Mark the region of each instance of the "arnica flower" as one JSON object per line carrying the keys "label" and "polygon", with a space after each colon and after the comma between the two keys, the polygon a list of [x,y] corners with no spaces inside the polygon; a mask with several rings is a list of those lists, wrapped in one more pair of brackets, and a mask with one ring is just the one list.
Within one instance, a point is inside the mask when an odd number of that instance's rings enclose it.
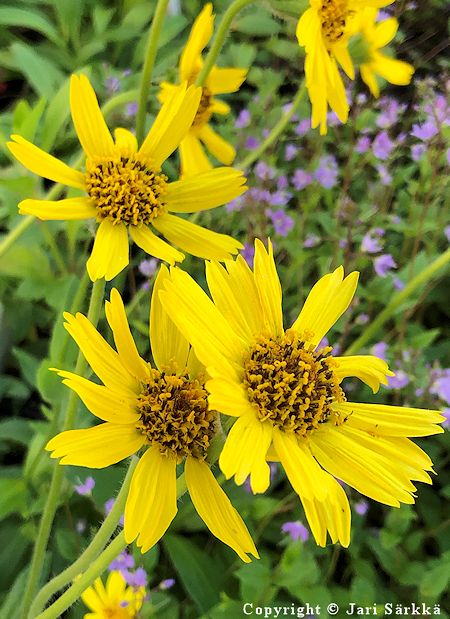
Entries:
{"label": "arnica flower", "polygon": [[[208,76],[202,89],[202,96],[194,119],[187,134],[181,142],[179,149],[181,162],[181,174],[183,178],[192,176],[211,169],[212,165],[208,159],[201,143],[204,143],[211,154],[224,164],[230,165],[235,158],[236,152],[234,148],[211,128],[208,123],[213,113],[225,115],[229,113],[230,109],[228,105],[214,97],[218,95],[238,91],[246,76],[247,70],[232,68],[218,68],[214,66]],[[201,53],[211,38],[213,31],[212,3],[208,3],[197,18],[192,28],[189,39],[182,53],[179,70],[180,74],[180,83],[187,82],[189,86],[194,83],[203,65]],[[176,86],[167,82],[161,82],[162,90],[158,96],[161,102],[165,102]]]}
{"label": "arnica flower", "polygon": [[142,606],[145,595],[145,589],[141,587],[137,589],[128,586],[123,576],[119,571],[112,571],[109,575],[105,587],[100,577],[96,579],[93,586],[85,590],[81,597],[85,604],[92,612],[84,615],[84,619],[134,619]]}
{"label": "arnica flower", "polygon": [[305,48],[306,53],[305,68],[306,82],[312,106],[312,121],[310,125],[314,128],[320,124],[320,133],[325,134],[327,130],[327,113],[329,105],[343,124],[347,121],[349,108],[347,101],[344,85],[338,69],[338,62],[350,79],[354,79],[354,68],[347,48],[348,40],[350,33],[347,22],[357,12],[367,6],[382,6],[389,4],[390,0],[310,0],[310,6],[301,17],[298,23],[296,32],[299,45]]}
{"label": "arnica flower", "polygon": [[[394,18],[390,18],[384,21],[376,23],[377,10],[373,2],[370,7],[359,12],[355,17],[354,28],[362,34],[368,45],[369,62],[362,63],[360,69],[362,79],[367,85],[374,96],[379,98],[379,85],[375,75],[381,76],[389,82],[396,85],[408,85],[414,72],[413,67],[406,62],[391,58],[383,54],[380,49],[387,45],[394,37],[398,28],[398,21]],[[366,2],[366,7],[370,4]]]}
{"label": "arnica flower", "polygon": [[176,466],[183,461],[187,487],[196,510],[213,534],[236,551],[243,561],[250,562],[246,553],[258,555],[246,526],[217,482],[206,461],[208,447],[218,428],[218,413],[208,405],[208,396],[204,386],[204,368],[197,360],[189,345],[162,308],[158,295],[169,272],[164,264],[155,282],[150,315],[150,339],[156,370],[140,357],[130,331],[121,297],[116,288],[111,291],[111,301],[105,304],[106,316],[113,333],[117,353],[106,341],[83,314],[65,314],[65,325],[103,385],[96,384],[70,372],[59,370],[58,374],[64,378],[63,382],[76,392],[90,411],[105,422],[92,428],[66,431],[51,439],[46,448],[54,458],[62,458],[60,463],[91,468],[104,468],[127,458],[143,447],[147,447],[134,472],[125,508],[124,532],[127,543],[135,541],[144,553],[162,537],[177,513]]}
{"label": "arnica flower", "polygon": [[52,202],[30,199],[22,201],[18,206],[22,214],[32,214],[43,220],[67,220],[95,218],[100,222],[87,268],[92,281],[104,277],[109,281],[126,267],[129,261],[128,230],[133,241],[146,252],[171,264],[184,260],[184,255],[150,231],[149,223],[169,241],[192,254],[200,257],[222,260],[243,246],[229,236],[212,232],[167,212],[186,213],[210,209],[228,202],[244,192],[242,174],[231,168],[219,168],[205,173],[194,179],[169,183],[167,177],[161,173],[161,165],[179,145],[193,123],[202,90],[184,85],[173,89],[139,150],[134,134],[122,128],[115,129],[115,143],[100,111],[96,96],[87,78],[72,75],[69,101],[76,131],[86,156],[86,173],[76,171],[19,136],[13,135],[8,145],[15,157],[31,171],[53,181],[86,191],[88,197],[76,197]]}
{"label": "arnica flower", "polygon": [[206,382],[211,407],[236,419],[229,433],[219,460],[220,467],[228,479],[234,475],[237,484],[242,484],[249,474],[253,492],[262,493],[268,488],[270,471],[267,461],[280,461],[294,489],[300,496],[313,534],[318,545],[325,546],[328,528],[332,541],[348,546],[350,539],[350,509],[346,494],[335,478],[339,479],[375,501],[398,507],[400,502],[413,503],[416,489],[411,480],[432,483],[426,471],[432,470],[432,462],[422,450],[406,437],[427,435],[443,432],[437,424],[444,419],[438,412],[385,405],[348,402],[340,385],[345,377],[358,377],[376,392],[392,373],[385,362],[373,356],[331,356],[331,347],[317,349],[320,341],[349,306],[356,290],[358,273],[354,272],[344,278],[342,266],[321,278],[312,289],[299,316],[288,330],[283,329],[282,294],[270,243],[268,253],[257,239],[253,273],[241,256],[223,266],[216,262],[207,263],[206,275],[213,302],[187,273],[175,268],[160,295],[163,305],[183,333],[191,342],[198,357],[212,378]]}

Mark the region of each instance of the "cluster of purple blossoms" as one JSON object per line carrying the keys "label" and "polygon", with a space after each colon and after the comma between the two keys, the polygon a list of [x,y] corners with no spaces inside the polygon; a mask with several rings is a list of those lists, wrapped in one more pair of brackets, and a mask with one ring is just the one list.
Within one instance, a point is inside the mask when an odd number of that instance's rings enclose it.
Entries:
{"label": "cluster of purple blossoms", "polygon": [[322,157],[319,161],[319,166],[315,173],[315,178],[323,188],[330,189],[336,185],[339,173],[339,170],[337,162],[334,156],[328,155],[329,156]]}
{"label": "cluster of purple blossoms", "polygon": [[75,485],[74,488],[77,493],[82,496],[86,496],[91,495],[92,490],[95,486],[95,480],[91,477],[87,477],[87,478],[84,484],[79,485]]}
{"label": "cluster of purple blossoms", "polygon": [[239,114],[238,117],[235,122],[235,127],[238,128],[243,128],[248,126],[250,122],[251,118],[251,116],[250,112],[246,109],[242,109]]}
{"label": "cluster of purple blossoms", "polygon": [[299,538],[304,543],[308,540],[309,536],[309,532],[307,528],[299,521],[293,522],[287,522],[283,524],[281,529],[283,533],[288,533],[292,542],[296,542]]}
{"label": "cluster of purple blossoms", "polygon": [[386,131],[381,131],[375,138],[372,144],[372,149],[374,154],[376,158],[383,161],[387,160],[390,156],[394,148],[394,143],[390,140]]}
{"label": "cluster of purple blossoms", "polygon": [[380,241],[379,237],[384,234],[384,230],[379,228],[374,231],[376,236],[374,236],[370,233],[365,234],[362,240],[361,247],[362,250],[368,253],[377,253],[382,250],[383,246]]}
{"label": "cluster of purple blossoms", "polygon": [[294,174],[292,178],[292,182],[294,186],[297,191],[301,191],[302,190],[313,181],[312,175],[302,169],[297,169]]}
{"label": "cluster of purple blossoms", "polygon": [[295,224],[294,220],[290,217],[281,209],[274,211],[267,209],[266,214],[271,220],[275,230],[275,234],[279,234],[285,238]]}

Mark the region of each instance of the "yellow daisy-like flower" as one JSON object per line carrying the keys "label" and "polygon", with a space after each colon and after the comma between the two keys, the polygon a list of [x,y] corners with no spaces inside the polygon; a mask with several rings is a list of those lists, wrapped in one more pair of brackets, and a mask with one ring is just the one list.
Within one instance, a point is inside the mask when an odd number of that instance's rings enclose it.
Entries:
{"label": "yellow daisy-like flower", "polygon": [[408,85],[414,72],[414,68],[406,62],[384,56],[379,50],[387,45],[394,37],[398,29],[398,21],[394,18],[390,18],[380,23],[376,23],[377,8],[367,8],[363,11],[359,12],[355,19],[354,29],[360,32],[369,45],[368,54],[370,57],[370,61],[361,65],[360,70],[362,78],[367,85],[374,96],[379,98],[379,87],[375,74],[380,75],[389,82],[398,85]]}
{"label": "yellow daisy-like flower", "polygon": [[[234,148],[211,128],[208,123],[213,113],[228,114],[230,110],[229,106],[213,96],[220,94],[237,92],[246,76],[247,70],[231,68],[218,68],[214,66],[206,80],[196,115],[186,136],[180,143],[181,173],[183,177],[190,177],[211,169],[212,166],[201,144],[202,141],[211,153],[220,161],[229,166],[235,158],[236,152]],[[182,54],[180,62],[180,83],[187,81],[189,86],[194,83],[203,65],[201,53],[211,38],[213,30],[212,4],[208,3],[198,17],[193,25],[188,42]],[[167,82],[161,82],[160,102],[165,102],[176,86]]]}
{"label": "yellow daisy-like flower", "polygon": [[120,572],[116,571],[112,571],[109,575],[105,587],[100,577],[96,579],[93,586],[85,590],[81,597],[83,601],[89,608],[92,612],[84,615],[84,619],[133,619],[141,608],[145,595],[145,590],[142,586],[136,590],[131,587],[127,587],[126,582]]}
{"label": "yellow daisy-like flower", "polygon": [[156,370],[140,357],[130,331],[121,297],[116,288],[111,291],[111,299],[105,306],[107,320],[112,330],[117,353],[105,340],[84,315],[65,313],[65,325],[103,385],[96,384],[70,372],[57,370],[64,383],[76,392],[90,411],[105,422],[92,428],[66,431],[51,439],[45,448],[61,463],[92,468],[104,468],[128,457],[143,447],[148,446],[134,472],[126,504],[124,532],[127,543],[134,541],[146,552],[163,536],[177,512],[176,466],[184,460],[187,487],[196,510],[213,534],[236,551],[243,561],[249,562],[248,553],[258,557],[257,551],[244,523],[217,482],[206,461],[207,449],[218,428],[218,413],[210,407],[204,386],[205,372],[186,340],[163,309],[157,296],[169,274],[163,264],[155,282],[150,315],[150,339]]}
{"label": "yellow daisy-like flower", "polygon": [[115,143],[100,111],[95,93],[86,77],[73,75],[71,80],[70,101],[73,122],[86,157],[86,173],[76,171],[18,135],[13,135],[8,147],[17,159],[31,171],[53,181],[84,190],[89,196],[66,199],[52,202],[28,199],[19,204],[20,213],[36,215],[39,219],[60,220],[96,218],[99,223],[91,256],[86,265],[92,281],[104,277],[109,281],[126,267],[129,261],[129,246],[127,230],[136,244],[148,253],[172,264],[184,260],[184,255],[150,231],[149,223],[168,240],[191,254],[204,258],[224,260],[243,246],[229,236],[210,231],[169,213],[188,213],[210,209],[230,201],[245,191],[243,174],[231,168],[220,168],[203,173],[195,178],[169,183],[167,177],[161,173],[161,165],[178,146],[189,130],[196,115],[201,95],[201,89],[186,88],[186,84],[174,88],[164,104],[146,138],[139,149],[135,136],[129,131],[122,128],[115,129]]}
{"label": "yellow daisy-like flower", "polygon": [[391,0],[310,0],[310,8],[305,11],[298,23],[296,32],[299,45],[305,48],[306,53],[305,68],[306,82],[312,106],[312,128],[320,124],[320,134],[326,134],[328,128],[326,124],[328,104],[344,124],[347,120],[349,108],[346,97],[344,85],[338,69],[338,62],[350,79],[354,79],[354,68],[347,47],[349,35],[348,20],[365,7],[380,7],[390,4]]}
{"label": "yellow daisy-like flower", "polygon": [[311,291],[299,316],[290,329],[283,330],[282,294],[270,243],[268,254],[261,242],[257,240],[253,273],[241,256],[226,263],[226,269],[216,262],[207,263],[206,275],[213,302],[190,276],[179,269],[173,269],[160,296],[166,310],[192,344],[199,359],[212,377],[206,384],[210,405],[222,413],[237,418],[228,435],[219,463],[227,479],[234,475],[237,484],[242,484],[249,474],[253,492],[264,492],[269,486],[269,460],[280,460],[292,485],[301,498],[311,529],[318,544],[324,547],[329,530],[332,541],[348,546],[350,539],[350,510],[346,495],[335,477],[375,500],[392,506],[414,502],[415,487],[410,480],[432,483],[426,471],[432,470],[432,462],[424,452],[406,437],[431,435],[444,431],[438,425],[444,418],[438,412],[393,406],[347,402],[340,385],[344,378],[355,375],[375,391],[393,375],[385,362],[374,356],[332,357],[330,347],[317,349],[319,342],[349,306],[356,288],[359,273],[353,272],[344,279],[342,266],[320,279]]}

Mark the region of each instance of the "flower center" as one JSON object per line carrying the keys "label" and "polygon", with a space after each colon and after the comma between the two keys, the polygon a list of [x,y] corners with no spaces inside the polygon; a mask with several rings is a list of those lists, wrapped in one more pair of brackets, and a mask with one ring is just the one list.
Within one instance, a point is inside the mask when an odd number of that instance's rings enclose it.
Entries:
{"label": "flower center", "polygon": [[216,432],[217,413],[208,409],[207,393],[203,386],[203,382],[188,379],[186,370],[180,377],[151,369],[151,375],[143,385],[143,390],[138,400],[138,408],[141,414],[140,419],[136,427],[146,436],[149,443],[158,445],[163,455],[175,455],[179,463],[186,456],[192,456],[200,460],[204,460],[212,437]]}
{"label": "flower center", "polygon": [[163,174],[158,174],[161,169],[153,167],[153,161],[144,158],[138,159],[134,156],[122,156],[118,155],[110,157],[97,157],[87,160],[86,190],[98,210],[97,221],[107,218],[115,224],[122,223],[129,225],[140,226],[150,222],[165,210],[164,197],[167,191],[166,186],[167,177]]}
{"label": "flower center", "polygon": [[202,89],[202,94],[198,110],[191,127],[201,127],[205,125],[209,120],[212,114],[210,109],[212,101],[213,95],[211,91],[208,87],[204,86]]}
{"label": "flower center", "polygon": [[312,433],[320,424],[329,420],[339,424],[339,416],[331,408],[332,403],[345,401],[345,396],[333,372],[336,362],[329,353],[331,346],[314,352],[311,345],[299,340],[298,334],[290,328],[283,336],[279,342],[263,334],[257,335],[250,351],[245,353],[244,362],[245,375],[243,385],[247,391],[249,399],[257,408],[260,421],[269,419],[287,433],[293,433],[300,437],[304,437]]}
{"label": "flower center", "polygon": [[349,11],[347,7],[347,0],[323,0],[321,12],[322,30],[323,35],[331,45],[337,43],[343,36]]}
{"label": "flower center", "polygon": [[103,608],[103,615],[104,619],[130,619],[130,614],[126,608],[123,608],[116,606],[110,607]]}

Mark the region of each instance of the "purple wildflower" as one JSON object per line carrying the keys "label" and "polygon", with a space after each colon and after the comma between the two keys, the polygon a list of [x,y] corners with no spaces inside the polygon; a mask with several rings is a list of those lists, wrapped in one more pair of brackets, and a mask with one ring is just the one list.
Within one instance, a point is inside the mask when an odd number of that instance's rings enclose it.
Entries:
{"label": "purple wildflower", "polygon": [[383,185],[385,186],[389,186],[392,182],[392,177],[385,166],[384,165],[380,165],[376,167],[376,168],[380,176],[380,180]]}
{"label": "purple wildflower", "polygon": [[[106,514],[107,516],[110,512],[113,506],[114,506],[115,500],[114,498],[110,498],[104,505]],[[124,526],[124,516],[123,514],[119,522],[120,525]]]}
{"label": "purple wildflower", "polygon": [[266,138],[267,138],[270,132],[269,129],[263,129],[262,134],[263,137]]}
{"label": "purple wildflower", "polygon": [[410,381],[408,375],[402,370],[398,370],[395,374],[395,376],[391,376],[387,377],[388,381],[387,388],[400,389],[408,385]]}
{"label": "purple wildflower", "polygon": [[444,233],[446,236],[448,241],[450,242],[450,226],[446,226],[444,229]]}
{"label": "purple wildflower", "polygon": [[241,110],[235,122],[235,127],[238,128],[243,128],[249,125],[251,119],[251,115],[249,111],[246,109],[242,109],[244,110]]}
{"label": "purple wildflower", "polygon": [[374,229],[375,234],[377,234],[379,236],[383,236],[385,233],[385,229],[379,227]]}
{"label": "purple wildflower", "polygon": [[370,146],[371,141],[369,137],[367,136],[361,136],[358,140],[356,146],[355,145],[355,150],[358,154],[362,154],[368,151]]}
{"label": "purple wildflower", "polygon": [[342,249],[346,247],[347,245],[347,239],[343,239],[339,241],[339,247]]}
{"label": "purple wildflower", "polygon": [[277,191],[272,194],[269,200],[270,205],[273,206],[286,206],[286,205],[292,197],[293,194],[289,192],[282,190],[281,191]]}
{"label": "purple wildflower", "polygon": [[378,343],[374,345],[372,349],[373,353],[373,355],[379,358],[385,362],[387,363],[386,355],[386,351],[388,347],[388,345],[384,342],[378,342]]}
{"label": "purple wildflower", "polygon": [[159,259],[155,258],[148,258],[150,259],[145,259],[141,261],[138,267],[139,270],[142,275],[149,278],[155,274],[158,268]]}
{"label": "purple wildflower", "polygon": [[288,178],[286,175],[280,175],[277,180],[277,189],[282,190],[287,188],[289,183]]}
{"label": "purple wildflower", "polygon": [[297,169],[294,174],[293,179],[292,177],[292,182],[296,190],[300,191],[312,182],[313,179],[311,174],[307,173],[304,169]]}
{"label": "purple wildflower", "polygon": [[255,166],[255,172],[258,179],[262,181],[267,180],[271,180],[275,177],[276,173],[275,169],[269,167],[265,162],[261,161]]}
{"label": "purple wildflower", "polygon": [[173,579],[167,579],[163,581],[162,581],[160,585],[159,586],[160,589],[168,589],[172,587],[175,583],[175,580]]}
{"label": "purple wildflower", "polygon": [[243,209],[242,208],[244,203],[244,197],[241,195],[229,202],[226,206],[226,211],[229,212],[237,210],[239,211]]}
{"label": "purple wildflower", "polygon": [[447,402],[447,404],[450,404],[450,368],[445,370],[440,370],[437,374],[437,376],[430,388],[430,393],[434,395],[438,395],[439,397]]}
{"label": "purple wildflower", "polygon": [[361,516],[366,514],[369,508],[369,505],[367,501],[363,500],[355,504],[355,511]]}
{"label": "purple wildflower", "polygon": [[444,427],[449,427],[450,425],[450,408],[444,408],[440,411],[442,415],[444,415],[446,419],[443,421],[441,425]]}
{"label": "purple wildflower", "polygon": [[127,69],[123,71],[123,76],[125,76],[125,77],[129,75],[131,75],[132,71],[131,69]]}
{"label": "purple wildflower", "polygon": [[306,248],[311,248],[316,246],[320,243],[321,239],[316,235],[312,234],[308,234],[305,241],[304,240],[303,247]]}
{"label": "purple wildflower", "polygon": [[450,148],[448,149],[447,150],[447,155],[446,153],[447,162],[450,166]]}
{"label": "purple wildflower", "polygon": [[322,157],[319,162],[319,167],[315,173],[315,178],[324,188],[329,189],[337,184],[337,179],[339,172],[337,162],[335,158],[331,156]]}
{"label": "purple wildflower", "polygon": [[260,143],[255,137],[251,136],[247,139],[246,143],[246,147],[245,145],[246,150],[255,150],[260,144]]}
{"label": "purple wildflower", "polygon": [[123,572],[123,575],[126,582],[136,590],[142,587],[147,587],[148,581],[147,574],[143,568],[137,568],[134,573],[128,572]]}
{"label": "purple wildflower", "polygon": [[292,144],[287,144],[286,146],[285,153],[285,157],[286,161],[290,161],[293,160],[299,149],[294,145]]}
{"label": "purple wildflower", "polygon": [[377,258],[374,263],[374,267],[376,272],[379,277],[386,277],[389,271],[397,266],[391,254],[383,254]]}
{"label": "purple wildflower", "polygon": [[398,118],[399,112],[403,111],[404,107],[399,105],[395,100],[390,100],[384,108],[378,117],[376,121],[376,125],[381,128],[387,129],[392,126],[396,124]]}
{"label": "purple wildflower", "polygon": [[383,161],[388,159],[394,147],[393,142],[389,138],[386,131],[382,131],[381,133],[376,136],[373,142],[372,147],[375,157]]}
{"label": "purple wildflower", "polygon": [[362,250],[368,253],[376,253],[382,250],[382,246],[379,241],[379,239],[373,238],[369,232],[363,237],[361,246]]}
{"label": "purple wildflower", "polygon": [[309,538],[309,534],[308,530],[304,525],[297,521],[298,522],[287,522],[282,525],[282,533],[288,533],[292,541],[294,542],[301,538],[302,542],[306,542]]}
{"label": "purple wildflower", "polygon": [[402,221],[400,217],[393,215],[395,216],[392,216],[391,220],[393,224],[398,225],[402,223]]}
{"label": "purple wildflower", "polygon": [[366,97],[365,93],[360,93],[359,95],[358,93],[356,100],[358,104],[363,104],[367,102],[367,95]]}
{"label": "purple wildflower", "polygon": [[124,549],[112,562],[107,568],[111,571],[118,571],[122,573],[127,573],[128,569],[133,569],[135,564],[134,558]]}
{"label": "purple wildflower", "polygon": [[121,86],[121,83],[119,79],[115,77],[110,77],[105,80],[104,85],[106,86],[108,95],[112,95],[119,91]]}
{"label": "purple wildflower", "polygon": [[241,250],[241,254],[247,263],[252,269],[253,266],[253,261],[255,252],[254,247],[250,245],[245,243],[244,246],[245,247]]}
{"label": "purple wildflower", "polygon": [[399,279],[398,278],[394,278],[394,281],[393,281],[395,289],[399,291],[403,290],[405,288],[406,284]]}
{"label": "purple wildflower", "polygon": [[428,121],[421,126],[418,124],[413,124],[413,130],[410,135],[419,139],[423,141],[427,141],[433,138],[438,132],[436,125],[432,122]]}
{"label": "purple wildflower", "polygon": [[357,322],[360,324],[366,324],[370,319],[370,318],[367,314],[363,313],[357,317]]}
{"label": "purple wildflower", "polygon": [[295,133],[301,137],[305,135],[311,128],[311,119],[309,118],[304,120],[303,120],[299,123],[295,129]]}
{"label": "purple wildflower", "polygon": [[138,109],[138,103],[128,103],[125,109],[125,116],[128,118],[134,117],[137,113]]}
{"label": "purple wildflower", "polygon": [[76,492],[80,495],[84,496],[92,494],[91,493],[91,492],[95,486],[95,480],[91,477],[87,477],[87,478],[84,484],[80,485],[75,485],[74,488]]}
{"label": "purple wildflower", "polygon": [[295,224],[294,220],[290,217],[281,209],[274,211],[268,209],[266,212],[268,216],[271,220],[273,224],[276,233],[281,235],[285,237],[294,226]]}

